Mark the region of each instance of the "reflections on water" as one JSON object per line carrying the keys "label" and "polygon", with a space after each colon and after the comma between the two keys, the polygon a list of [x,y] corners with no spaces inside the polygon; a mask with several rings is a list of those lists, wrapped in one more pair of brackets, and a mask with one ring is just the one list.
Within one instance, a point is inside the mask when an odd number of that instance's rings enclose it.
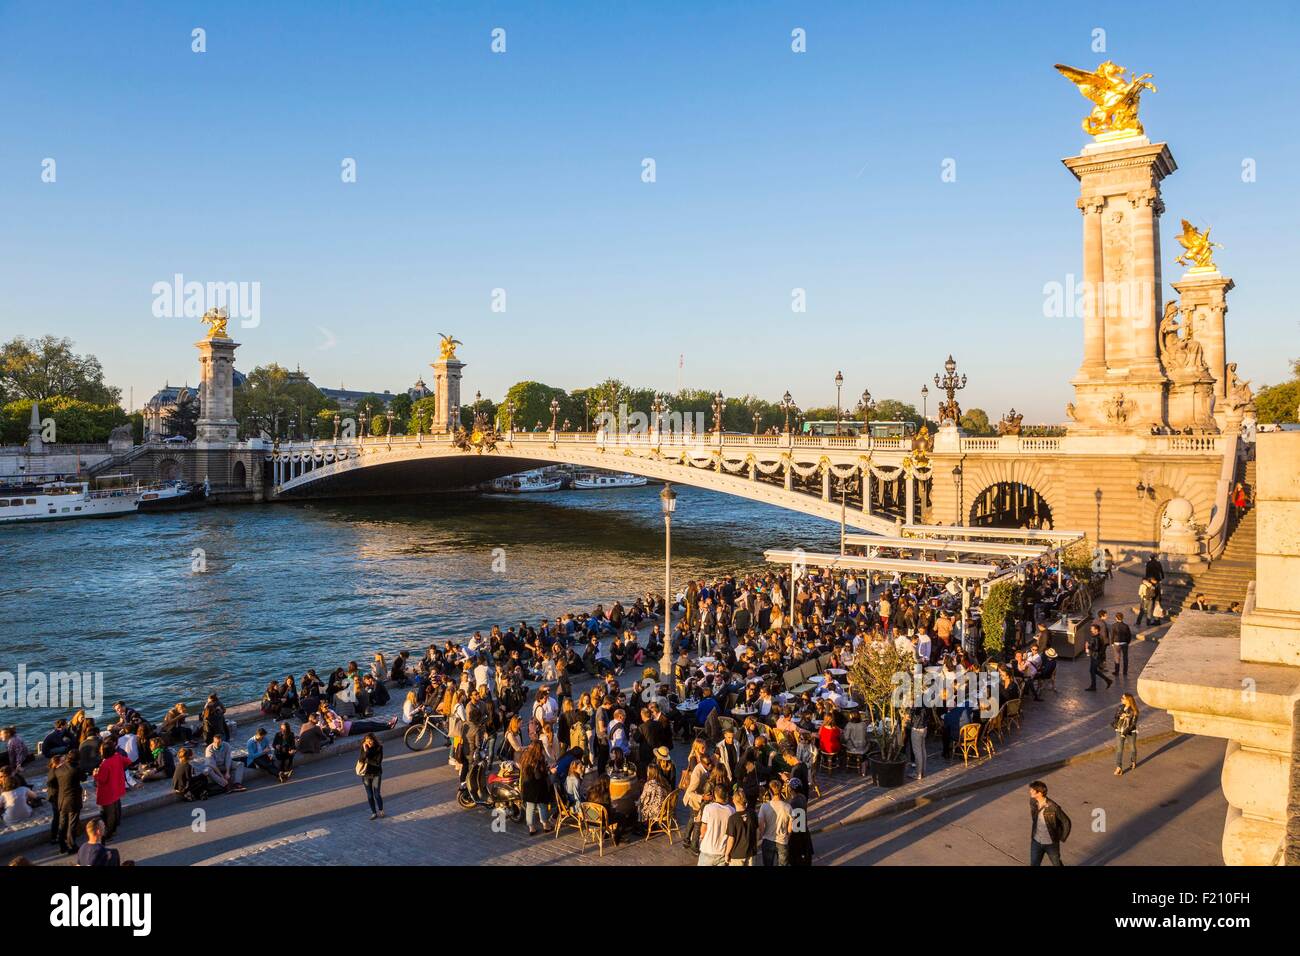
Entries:
{"label": "reflections on water", "polygon": [[[62,522],[0,529],[0,604],[4,609],[0,669],[104,671],[105,705],[124,697],[153,719],[178,698],[194,704],[214,689],[229,703],[258,698],[268,679],[369,655],[467,635],[475,629],[550,616],[663,588],[663,526],[656,485],[641,488],[517,496],[443,496],[220,508],[108,520]],[[836,548],[839,528],[824,521],[682,486],[673,526],[673,578],[757,565],[767,547]],[[19,724],[32,745],[61,708],[0,711],[0,722]]]}

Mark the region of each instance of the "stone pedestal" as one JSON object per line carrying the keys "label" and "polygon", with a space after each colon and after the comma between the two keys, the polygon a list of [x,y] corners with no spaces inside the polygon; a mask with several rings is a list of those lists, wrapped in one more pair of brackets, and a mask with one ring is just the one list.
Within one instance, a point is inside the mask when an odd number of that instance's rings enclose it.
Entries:
{"label": "stone pedestal", "polygon": [[1159,218],[1163,210],[1159,183],[1177,167],[1166,144],[1152,144],[1144,137],[1130,137],[1115,142],[1090,144],[1081,154],[1062,161],[1080,181],[1078,207],[1083,214],[1084,360],[1073,382],[1077,395],[1070,414],[1078,427],[1071,430],[1088,433],[1148,431],[1152,425],[1167,425],[1167,379],[1158,357],[1157,336],[1161,282]]}
{"label": "stone pedestal", "polygon": [[1256,580],[1249,588],[1243,617],[1184,610],[1143,671],[1138,682],[1139,695],[1150,705],[1170,711],[1177,731],[1227,739],[1221,782],[1229,805],[1222,842],[1224,861],[1230,865],[1275,865],[1283,861],[1291,807],[1300,807],[1290,769],[1295,759],[1295,713],[1300,694],[1300,590],[1294,585],[1300,570],[1300,432],[1258,434]]}
{"label": "stone pedestal", "polygon": [[1180,310],[1184,317],[1185,334],[1201,344],[1205,361],[1213,382],[1214,414],[1220,428],[1226,427],[1228,412],[1226,398],[1226,350],[1225,321],[1227,309],[1226,294],[1234,288],[1233,280],[1220,274],[1217,269],[1203,270],[1192,269],[1172,285],[1180,294]]}
{"label": "stone pedestal", "polygon": [[1217,432],[1221,427],[1214,414],[1215,404],[1214,390],[1216,384],[1204,367],[1171,369],[1168,373],[1170,381],[1166,410],[1168,425],[1179,431],[1190,428],[1198,432]]}
{"label": "stone pedestal", "polygon": [[460,390],[462,371],[466,364],[454,358],[442,358],[431,364],[435,374],[436,412],[431,432],[444,435],[459,426],[459,410],[461,406]]}
{"label": "stone pedestal", "polygon": [[1169,570],[1186,574],[1194,574],[1205,569],[1206,563],[1202,556],[1202,540],[1194,521],[1194,509],[1192,503],[1184,498],[1174,498],[1167,503],[1161,522],[1159,549]]}
{"label": "stone pedestal", "polygon": [[240,344],[225,336],[205,339],[195,344],[200,353],[201,378],[199,387],[200,416],[197,422],[195,446],[199,448],[223,447],[238,441],[238,425],[233,412],[233,375],[234,353]]}

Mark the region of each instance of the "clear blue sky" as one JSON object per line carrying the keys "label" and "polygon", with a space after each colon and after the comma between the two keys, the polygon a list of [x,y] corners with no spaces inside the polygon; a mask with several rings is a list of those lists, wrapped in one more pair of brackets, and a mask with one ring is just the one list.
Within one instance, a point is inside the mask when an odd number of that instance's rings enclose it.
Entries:
{"label": "clear blue sky", "polygon": [[[573,389],[609,376],[671,390],[684,352],[684,385],[778,396],[788,387],[803,406],[834,402],[833,374],[843,368],[846,393],[912,399],[951,351],[971,378],[962,403],[1000,413],[1013,404],[1031,420],[1060,421],[1082,345],[1078,319],[1044,319],[1042,286],[1081,269],[1077,184],[1058,161],[1082,147],[1085,100],[1051,68],[1058,61],[1091,68],[1106,57],[1154,75],[1160,92],[1142,100],[1148,134],[1169,143],[1180,169],[1165,183],[1164,269],[1175,277],[1173,232],[1181,215],[1213,226],[1222,270],[1238,282],[1230,299],[1229,354],[1256,384],[1282,379],[1300,344],[1289,279],[1300,253],[1296,115],[1300,37],[1295,4],[1025,4],[741,3],[0,3],[0,336],[62,334],[101,358],[111,380],[141,402],[165,381],[195,380],[197,321],[153,318],[151,285],[181,272],[189,279],[261,283],[261,327],[237,330],[240,368],[271,361],[301,365],[319,385],[395,390],[426,374],[441,330],[464,339],[465,389],[494,396],[524,377]],[[358,183],[340,182],[343,158],[357,159]],[[808,312],[790,312],[793,287],[807,289]],[[792,28],[806,29],[808,53],[790,52]],[[489,51],[492,28],[507,30],[507,53]],[[192,28],[206,29],[208,53],[191,53]],[[41,183],[41,161],[57,160],[57,183]],[[656,159],[657,183],[641,182],[642,158]],[[507,312],[490,311],[492,289],[507,290]],[[1257,182],[1241,182],[1242,158],[1257,161]],[[1107,30],[1106,54],[1091,51],[1093,28]],[[956,159],[957,181],[941,182],[943,159]]]}

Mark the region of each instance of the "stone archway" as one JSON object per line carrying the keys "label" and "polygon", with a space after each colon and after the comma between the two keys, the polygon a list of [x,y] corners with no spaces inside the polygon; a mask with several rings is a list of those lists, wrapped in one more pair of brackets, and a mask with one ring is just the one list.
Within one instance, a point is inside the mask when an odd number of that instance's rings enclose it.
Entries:
{"label": "stone archway", "polygon": [[231,472],[231,483],[235,486],[241,488],[246,487],[247,483],[247,476],[245,464],[241,461],[236,461]]}
{"label": "stone archway", "polygon": [[174,458],[164,458],[158,462],[157,470],[158,476],[160,481],[172,481],[179,480],[182,476],[182,468],[180,463]]}
{"label": "stone archway", "polygon": [[998,481],[986,486],[972,498],[969,514],[968,524],[973,527],[1018,528],[1052,529],[1055,525],[1051,507],[1046,498],[1031,485],[1018,481]]}

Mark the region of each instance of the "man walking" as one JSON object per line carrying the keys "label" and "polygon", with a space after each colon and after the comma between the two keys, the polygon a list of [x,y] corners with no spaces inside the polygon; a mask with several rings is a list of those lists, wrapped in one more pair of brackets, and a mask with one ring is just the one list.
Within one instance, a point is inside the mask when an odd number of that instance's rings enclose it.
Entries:
{"label": "man walking", "polygon": [[1095,692],[1098,677],[1105,681],[1108,689],[1114,682],[1105,674],[1104,669],[1106,650],[1106,644],[1101,624],[1093,623],[1090,627],[1090,634],[1085,645],[1085,651],[1090,657],[1090,673],[1091,685],[1085,690]]}
{"label": "man walking", "polygon": [[1128,671],[1129,653],[1129,645],[1132,639],[1132,631],[1124,621],[1122,612],[1117,612],[1111,629],[1112,633],[1112,643],[1115,650],[1115,667],[1117,675],[1126,677]]}
{"label": "man walking", "polygon": [[1030,866],[1040,866],[1044,855],[1057,867],[1063,866],[1060,853],[1060,844],[1067,839],[1071,828],[1071,821],[1057,803],[1047,797],[1047,785],[1041,781],[1033,781],[1029,787],[1031,823]]}

